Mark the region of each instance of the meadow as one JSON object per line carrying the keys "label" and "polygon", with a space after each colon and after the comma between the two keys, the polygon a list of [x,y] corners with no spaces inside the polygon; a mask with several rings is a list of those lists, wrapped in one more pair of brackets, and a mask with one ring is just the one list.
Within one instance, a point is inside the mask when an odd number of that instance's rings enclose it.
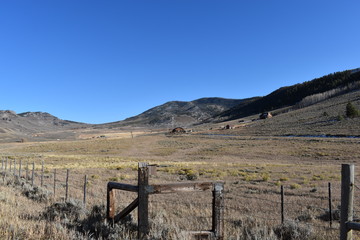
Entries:
{"label": "meadow", "polygon": [[[93,206],[106,205],[106,185],[108,181],[137,184],[137,162],[145,162],[158,165],[158,173],[150,178],[150,183],[163,183],[187,181],[218,180],[225,180],[225,239],[277,239],[281,228],[280,199],[280,185],[285,187],[285,218],[290,227],[286,230],[301,234],[299,240],[307,235],[309,239],[331,239],[338,236],[338,221],[334,222],[331,229],[326,218],[326,212],[328,208],[328,183],[331,182],[333,195],[333,209],[337,209],[340,202],[340,169],[342,163],[353,163],[358,166],[360,155],[359,138],[325,138],[291,137],[202,135],[196,133],[180,135],[170,135],[157,133],[130,138],[104,138],[70,141],[7,144],[1,145],[1,153],[4,158],[30,163],[35,162],[35,185],[40,183],[41,162],[44,162],[45,170],[44,188],[51,193],[53,186],[53,171],[57,170],[57,184],[56,197],[46,202],[40,202],[27,199],[19,192],[7,189],[11,185],[3,178],[1,202],[1,231],[8,236],[14,234],[22,239],[33,239],[46,238],[50,231],[54,239],[72,239],[80,237],[74,228],[66,228],[62,222],[36,221],[45,209],[55,202],[64,202],[66,168],[70,173],[69,198],[81,200],[84,175],[88,177],[87,189],[88,193],[86,209],[90,211]],[[182,238],[183,231],[211,229],[211,191],[200,193],[188,194],[182,193],[150,196],[150,213],[153,225],[151,233],[154,239]],[[135,198],[135,193],[118,192],[117,207],[118,212]],[[134,233],[127,232],[124,238],[134,238]],[[136,210],[132,215],[132,224],[136,224]],[[84,239],[97,236],[89,231]],[[355,201],[360,200],[359,194]]]}

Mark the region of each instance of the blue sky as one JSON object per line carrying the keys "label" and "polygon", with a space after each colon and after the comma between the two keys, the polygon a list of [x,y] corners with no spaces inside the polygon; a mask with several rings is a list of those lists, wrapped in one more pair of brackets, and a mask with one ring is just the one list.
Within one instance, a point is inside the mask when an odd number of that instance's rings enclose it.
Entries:
{"label": "blue sky", "polygon": [[31,0],[0,1],[0,79],[1,83],[0,110],[10,109],[17,112],[34,111],[48,112],[62,119],[92,123],[102,123],[120,120],[136,115],[150,108],[172,100],[189,101],[204,97],[245,98],[265,95],[281,87],[310,80],[333,72],[360,67],[360,13],[360,1],[262,0],[231,1],[193,0],[109,0],[105,1],[81,0]]}

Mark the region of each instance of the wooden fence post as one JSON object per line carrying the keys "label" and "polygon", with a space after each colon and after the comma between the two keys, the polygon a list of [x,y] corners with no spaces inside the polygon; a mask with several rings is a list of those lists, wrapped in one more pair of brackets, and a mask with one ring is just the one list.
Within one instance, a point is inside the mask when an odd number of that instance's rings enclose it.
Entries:
{"label": "wooden fence post", "polygon": [[332,193],[331,184],[329,181],[328,186],[328,192],[329,208],[329,214],[330,212],[329,218],[330,224],[330,228],[332,228]]}
{"label": "wooden fence post", "polygon": [[212,215],[212,232],[214,232],[215,238],[217,240],[223,240],[224,238],[224,197],[223,195],[224,183],[216,183],[214,184],[213,195],[213,201],[212,208],[213,206]]}
{"label": "wooden fence post", "polygon": [[33,161],[32,166],[32,175],[31,179],[32,177],[31,182],[32,187],[34,184],[34,174],[35,168],[35,164]]}
{"label": "wooden fence post", "polygon": [[148,164],[146,163],[138,163],[138,189],[139,187],[138,194],[139,203],[138,206],[138,240],[147,239],[149,231],[148,207],[148,198],[149,200],[148,194],[146,190],[146,188],[148,185],[149,173]]}
{"label": "wooden fence post", "polygon": [[29,179],[29,168],[28,163],[29,163],[27,160],[26,167],[26,181],[30,180]]}
{"label": "wooden fence post", "polygon": [[110,222],[111,220],[113,225],[114,224],[115,210],[115,192],[113,188],[111,188],[109,183],[108,182],[107,189],[107,218]]}
{"label": "wooden fence post", "polygon": [[20,160],[19,165],[19,176],[21,179],[22,169],[22,160]]}
{"label": "wooden fence post", "polygon": [[55,197],[56,195],[55,196],[56,192],[56,169],[54,169],[54,176],[53,191],[54,199],[55,201]]}
{"label": "wooden fence post", "polygon": [[42,161],[41,175],[41,188],[43,186],[44,172],[44,161]]}
{"label": "wooden fence post", "polygon": [[68,185],[69,173],[69,169],[67,169],[66,174],[66,179],[65,188],[66,186],[65,191],[65,201],[69,200],[68,199]]}
{"label": "wooden fence post", "polygon": [[2,158],[2,170],[4,170],[4,158]]}
{"label": "wooden fence post", "polygon": [[16,159],[14,159],[14,170],[13,168],[14,173],[13,173],[15,177],[16,175]]}
{"label": "wooden fence post", "polygon": [[285,219],[284,214],[284,188],[282,184],[281,187],[281,224],[284,224]]}
{"label": "wooden fence post", "polygon": [[354,187],[354,165],[352,164],[342,164],[341,177],[341,202],[340,225],[340,240],[348,240],[352,239],[352,231],[351,229],[347,227],[347,222],[351,222],[353,219],[353,209]]}
{"label": "wooden fence post", "polygon": [[84,185],[83,190],[84,188],[84,194],[83,199],[84,209],[86,206],[86,195],[87,181],[87,175],[85,175],[84,181]]}
{"label": "wooden fence post", "polygon": [[10,174],[12,170],[12,162],[10,158],[9,162],[9,166],[10,164],[9,169]]}
{"label": "wooden fence post", "polygon": [[5,163],[5,171],[7,171],[7,161],[8,163],[7,158],[6,156]]}

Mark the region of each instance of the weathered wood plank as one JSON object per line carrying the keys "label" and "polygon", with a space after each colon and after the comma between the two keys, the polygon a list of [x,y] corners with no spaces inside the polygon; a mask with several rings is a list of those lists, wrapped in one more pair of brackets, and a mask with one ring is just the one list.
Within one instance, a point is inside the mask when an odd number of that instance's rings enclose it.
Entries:
{"label": "weathered wood plank", "polygon": [[138,207],[139,202],[139,198],[137,198],[131,203],[117,215],[116,216],[115,215],[114,222],[118,222],[119,221],[125,217],[130,213],[137,207]]}
{"label": "weathered wood plank", "polygon": [[203,191],[207,190],[212,189],[213,183],[214,182],[185,182],[183,183],[179,183],[161,184],[157,184],[149,185],[146,190],[149,194],[161,194],[165,193],[184,192]]}
{"label": "weathered wood plank", "polygon": [[116,182],[108,182],[108,188],[113,189],[117,189],[133,192],[138,192],[138,186],[133,185],[129,184],[125,184]]}
{"label": "weathered wood plank", "polygon": [[348,229],[350,229],[360,231],[360,223],[352,222],[347,222],[346,225]]}

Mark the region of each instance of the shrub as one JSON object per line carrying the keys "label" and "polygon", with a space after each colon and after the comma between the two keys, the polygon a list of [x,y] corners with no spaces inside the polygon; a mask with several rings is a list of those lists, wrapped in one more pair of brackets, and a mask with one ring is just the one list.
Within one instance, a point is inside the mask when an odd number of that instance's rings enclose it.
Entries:
{"label": "shrub", "polygon": [[310,239],[313,233],[312,232],[312,228],[308,226],[302,226],[297,222],[292,221],[288,221],[283,224],[276,226],[274,229],[275,234],[277,235],[279,239],[288,240],[297,240]]}
{"label": "shrub", "polygon": [[344,116],[342,115],[338,115],[337,117],[337,121],[343,121],[344,120]]}
{"label": "shrub", "polygon": [[47,202],[50,198],[52,194],[51,192],[46,189],[36,186],[32,186],[29,184],[25,183],[23,186],[22,194],[31,199],[36,201],[43,202]]}
{"label": "shrub", "polygon": [[346,106],[346,115],[347,117],[352,118],[360,116],[360,113],[358,109],[356,109],[356,108],[350,101]]}
{"label": "shrub", "polygon": [[57,219],[61,220],[62,222],[71,223],[72,223],[79,220],[82,215],[83,217],[86,213],[86,211],[82,203],[82,202],[72,199],[69,200],[65,202],[57,202],[47,207],[43,214],[44,218],[50,221],[54,221]]}
{"label": "shrub", "polygon": [[[340,220],[340,210],[338,209],[334,210],[331,211],[332,220],[336,221]],[[327,209],[324,214],[320,215],[319,218],[320,219],[324,221],[330,221],[330,211]]]}
{"label": "shrub", "polygon": [[264,173],[262,176],[262,181],[266,182],[270,180],[270,177],[268,173]]}
{"label": "shrub", "polygon": [[301,186],[298,184],[295,183],[290,185],[290,189],[299,189]]}
{"label": "shrub", "polygon": [[290,179],[287,177],[281,177],[279,180],[279,181],[284,182],[284,181],[288,181]]}

